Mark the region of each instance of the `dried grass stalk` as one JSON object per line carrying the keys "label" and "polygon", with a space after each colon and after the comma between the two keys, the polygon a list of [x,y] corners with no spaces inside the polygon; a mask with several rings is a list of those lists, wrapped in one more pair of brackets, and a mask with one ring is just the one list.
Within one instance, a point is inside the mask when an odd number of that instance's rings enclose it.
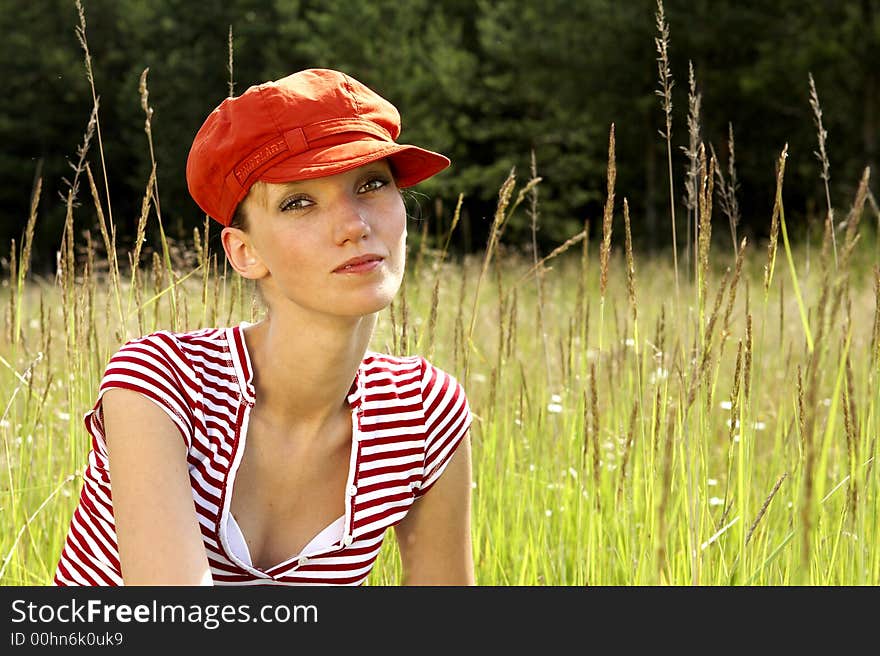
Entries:
{"label": "dried grass stalk", "polygon": [[464,340],[466,349],[464,359],[464,379],[466,383],[468,373],[470,346],[476,321],[476,312],[482,280],[485,276],[501,236],[509,214],[507,210],[515,184],[515,169],[511,170],[499,191],[498,201],[492,225],[490,229],[489,241],[484,255],[483,264],[476,284],[471,312],[470,326]]}
{"label": "dried grass stalk", "polygon": [[635,286],[635,275],[633,251],[628,200],[624,197],[625,248],[627,269],[626,273],[627,289],[635,332],[636,346],[638,349],[637,338],[637,306]]}
{"label": "dried grass stalk", "polygon": [[607,182],[607,195],[603,215],[603,239],[600,249],[600,295],[604,298],[607,284],[609,261],[611,246],[612,225],[616,174],[615,151],[615,128],[612,122],[609,136]]}
{"label": "dried grass stalk", "polygon": [[853,205],[847,217],[846,224],[847,228],[845,233],[844,250],[840,268],[848,275],[848,264],[853,251],[859,237],[857,233],[866,201],[869,181],[870,179],[870,167],[866,167],[863,172]]}
{"label": "dried grass stalk", "polygon": [[788,474],[786,471],[779,478],[776,482],[770,493],[762,505],[754,521],[750,527],[745,540],[744,547],[747,546],[758,524],[766,512],[770,503],[779,489],[783,481],[787,478]]}
{"label": "dried grass stalk", "polygon": [[[827,218],[833,223],[833,210],[830,198],[829,184],[830,180],[830,165],[826,149],[826,141],[828,134],[823,125],[821,108],[815,83],[811,71],[808,75],[810,90],[810,104],[813,111],[814,119],[817,131],[818,146],[819,150],[814,153],[822,167],[820,175],[824,184],[827,208]],[[833,230],[831,235],[835,264],[837,264],[837,252],[835,236]]]}
{"label": "dried grass stalk", "polygon": [[765,267],[764,286],[765,297],[767,295],[775,266],[779,228],[779,220],[782,204],[782,189],[784,176],[785,164],[787,157],[788,144],[786,143],[777,162],[776,171],[776,190],[773,211],[772,209],[771,224],[768,247],[768,261]]}
{"label": "dried grass stalk", "polygon": [[880,362],[880,266],[875,264],[873,268],[874,279],[875,303],[874,323],[873,325],[870,351],[873,355],[873,364],[875,369]]}
{"label": "dried grass stalk", "polygon": [[721,354],[727,339],[731,334],[730,327],[730,319],[735,302],[740,278],[744,261],[744,253],[748,238],[744,237],[740,243],[736,256],[733,278],[731,282],[728,294],[728,299],[725,310],[722,327],[721,336]]}
{"label": "dried grass stalk", "polygon": [[744,377],[744,391],[746,402],[750,400],[753,351],[752,315],[749,311],[746,316],[746,339]]}
{"label": "dried grass stalk", "polygon": [[[741,217],[736,193],[739,187],[735,165],[735,147],[732,123],[728,124],[728,179],[726,179],[720,166],[716,170],[716,174],[718,185],[719,204],[723,212],[727,216],[730,229],[734,254],[736,254],[737,230]],[[714,158],[715,156],[714,147],[710,146]]]}
{"label": "dried grass stalk", "polygon": [[707,169],[705,148],[702,144],[700,148],[701,174],[699,213],[699,231],[698,240],[700,269],[699,274],[700,296],[700,305],[701,311],[705,302],[708,283],[709,263],[709,255],[711,244],[712,227],[711,222],[714,181],[714,171],[716,167],[714,156],[710,158]]}
{"label": "dried grass stalk", "polygon": [[595,363],[591,361],[590,374],[590,393],[592,424],[592,441],[593,473],[595,490],[594,497],[595,502],[598,508],[599,503],[600,483],[601,470],[600,463],[601,440],[600,435],[600,417],[598,403],[597,380]]}
{"label": "dried grass stalk", "polygon": [[[701,138],[700,120],[701,106],[701,95],[697,90],[693,64],[689,59],[689,70],[688,115],[687,119],[689,143],[687,147],[682,149],[688,160],[688,167],[686,173],[686,206],[688,210],[687,221],[686,264],[689,271],[691,248],[691,220],[695,234],[698,229],[700,190],[700,160]],[[693,244],[695,249],[697,244],[697,235],[694,234]]]}
{"label": "dried grass stalk", "polygon": [[234,48],[233,29],[231,23],[229,26],[227,43],[228,49],[228,57],[227,68],[229,76],[228,87],[228,97],[230,98],[234,97]]}
{"label": "dried grass stalk", "polygon": [[656,28],[659,36],[654,38],[657,52],[658,75],[660,88],[654,92],[662,98],[662,105],[665,121],[665,131],[660,132],[661,136],[665,139],[667,147],[667,155],[670,207],[670,211],[676,291],[676,299],[678,295],[678,270],[674,181],[672,162],[672,148],[671,144],[672,126],[672,90],[674,86],[669,57],[669,27],[665,17],[665,13],[662,0],[657,0],[657,9],[655,13]]}

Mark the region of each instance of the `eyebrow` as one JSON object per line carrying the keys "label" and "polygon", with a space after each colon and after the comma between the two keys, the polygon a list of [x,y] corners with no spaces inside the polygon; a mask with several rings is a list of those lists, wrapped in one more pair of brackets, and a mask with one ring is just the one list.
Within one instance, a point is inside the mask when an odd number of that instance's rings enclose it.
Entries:
{"label": "eyebrow", "polygon": [[278,186],[273,187],[280,192],[284,192],[298,188],[312,181],[308,179],[288,181],[276,183],[271,184],[276,185]]}
{"label": "eyebrow", "polygon": [[269,208],[282,201],[286,196],[300,188],[312,180],[298,180],[275,183],[268,183],[263,187],[262,200],[264,207]]}
{"label": "eyebrow", "polygon": [[[303,186],[318,180],[321,176],[319,177],[275,183],[277,192],[283,194],[297,189]],[[380,161],[363,165],[362,175],[376,174],[391,175],[393,178],[393,172],[388,164],[382,166]]]}

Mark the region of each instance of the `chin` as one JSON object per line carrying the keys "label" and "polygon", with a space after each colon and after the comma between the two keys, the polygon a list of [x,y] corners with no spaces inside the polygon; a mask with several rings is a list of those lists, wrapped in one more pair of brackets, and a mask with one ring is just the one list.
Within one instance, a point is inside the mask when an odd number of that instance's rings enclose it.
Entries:
{"label": "chin", "polygon": [[346,302],[343,307],[336,306],[337,312],[345,316],[358,317],[377,313],[387,308],[391,303],[394,297],[382,295],[367,299],[363,298]]}

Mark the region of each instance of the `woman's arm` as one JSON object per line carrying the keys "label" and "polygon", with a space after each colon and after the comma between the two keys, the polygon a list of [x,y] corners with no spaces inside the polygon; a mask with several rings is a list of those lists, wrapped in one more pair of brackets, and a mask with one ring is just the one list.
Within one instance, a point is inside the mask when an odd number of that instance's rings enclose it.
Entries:
{"label": "woman's arm", "polygon": [[475,585],[470,523],[471,489],[471,454],[469,432],[462,439],[444,472],[424,495],[415,502],[404,519],[395,527],[403,568],[403,585]]}
{"label": "woman's arm", "polygon": [[124,585],[213,585],[210,570],[196,515],[186,463],[186,448],[181,439],[181,433],[164,411],[139,393],[123,389],[110,389],[104,394],[102,402],[104,423],[109,459],[113,508]]}

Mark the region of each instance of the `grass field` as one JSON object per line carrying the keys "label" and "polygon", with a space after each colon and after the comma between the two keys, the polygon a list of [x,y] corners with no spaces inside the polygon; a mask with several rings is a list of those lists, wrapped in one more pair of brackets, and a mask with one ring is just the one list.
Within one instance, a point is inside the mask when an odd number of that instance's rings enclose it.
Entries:
{"label": "grass field", "polygon": [[[491,245],[486,253],[454,262],[441,251],[419,248],[415,225],[406,284],[394,305],[382,313],[372,348],[393,353],[422,353],[464,382],[474,415],[473,537],[479,585],[879,584],[878,475],[872,464],[877,452],[880,358],[878,354],[877,269],[871,267],[875,239],[859,241],[834,274],[833,251],[814,249],[809,273],[803,251],[781,252],[765,294],[766,246],[744,246],[738,267],[731,247],[706,253],[705,291],[682,276],[676,297],[674,270],[664,256],[634,258],[629,285],[624,248],[612,247],[602,296],[601,245],[583,240],[541,264]],[[131,273],[115,277],[112,263],[89,249],[81,266],[61,265],[58,280],[34,279],[18,268],[1,284],[7,301],[0,351],[2,461],[0,579],[6,586],[50,583],[76,500],[89,444],[81,419],[91,405],[107,359],[123,341],[158,328],[186,330],[259,318],[261,311],[251,288],[203,255],[210,250],[193,242],[190,270],[166,269],[159,250],[131,284]],[[401,574],[390,535],[369,583],[394,584]],[[495,220],[499,233],[505,222],[503,211]]]}
{"label": "grass field", "polygon": [[[420,353],[464,383],[474,417],[473,533],[478,585],[880,585],[880,479],[874,464],[880,420],[880,217],[866,170],[850,208],[826,214],[823,237],[816,243],[788,233],[783,198],[785,151],[780,155],[768,243],[749,243],[736,234],[735,187],[697,140],[698,99],[691,80],[687,233],[672,240],[680,249],[649,256],[631,253],[628,204],[615,197],[614,132],[610,134],[606,206],[602,217],[540,260],[506,244],[502,236],[513,212],[524,212],[536,220],[538,179],[509,178],[502,187],[484,251],[458,260],[446,252],[458,218],[457,209],[445,239],[425,239],[427,224],[412,222],[407,277],[395,303],[382,313],[371,349],[397,354]],[[66,203],[67,218],[54,279],[37,278],[28,271],[41,188],[34,189],[33,209],[0,287],[3,310],[0,339],[0,559],[0,585],[50,584],[79,492],[89,446],[81,416],[92,407],[106,361],[124,341],[161,328],[179,331],[257,320],[262,312],[253,287],[227,270],[207,222],[188,243],[143,243],[148,219],[162,225],[154,172],[147,181],[137,237],[131,249],[118,248],[110,204],[101,197],[87,161],[90,144],[103,151],[96,111],[81,145]],[[658,1],[660,83],[667,120],[670,196],[675,199],[669,134],[671,103],[661,5]],[[368,582],[379,586],[401,580],[393,539],[388,539]],[[74,207],[91,201],[99,228],[82,239],[74,229]],[[140,82],[147,136],[152,139],[145,73]],[[732,229],[729,237],[716,227],[723,213],[713,206],[716,194]],[[821,154],[825,154],[816,88],[812,88]],[[80,34],[92,80],[83,17]]]}

